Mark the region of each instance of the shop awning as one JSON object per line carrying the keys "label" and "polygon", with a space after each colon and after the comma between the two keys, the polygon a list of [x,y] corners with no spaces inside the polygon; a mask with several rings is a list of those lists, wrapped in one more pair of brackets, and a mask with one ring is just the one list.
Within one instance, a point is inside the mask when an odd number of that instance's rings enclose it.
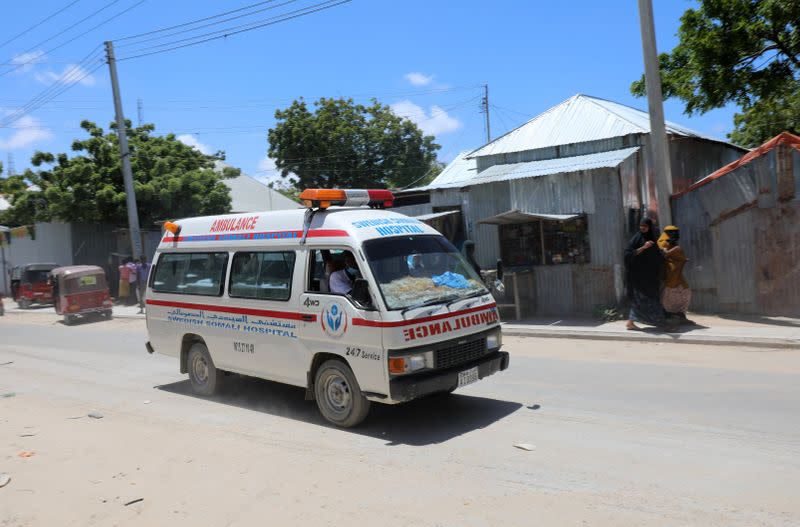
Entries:
{"label": "shop awning", "polygon": [[427,214],[416,216],[414,218],[421,221],[427,221],[444,217],[455,214],[459,214],[461,212],[457,210],[449,210],[451,211],[446,211]]}
{"label": "shop awning", "polygon": [[578,218],[583,215],[578,213],[566,214],[559,214],[537,213],[525,212],[515,209],[487,218],[477,221],[481,224],[500,225],[516,224],[542,220],[555,221],[566,221]]}

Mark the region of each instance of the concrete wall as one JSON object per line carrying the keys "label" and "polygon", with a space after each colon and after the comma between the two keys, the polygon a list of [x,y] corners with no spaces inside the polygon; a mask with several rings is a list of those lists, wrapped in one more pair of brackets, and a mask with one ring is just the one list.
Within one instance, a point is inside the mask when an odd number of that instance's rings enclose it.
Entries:
{"label": "concrete wall", "polygon": [[30,263],[46,263],[53,262],[62,265],[69,265],[73,264],[72,245],[72,235],[70,225],[65,223],[54,222],[50,223],[35,223],[35,240],[28,237],[12,237],[10,247],[6,247],[7,257],[11,266],[22,265]]}

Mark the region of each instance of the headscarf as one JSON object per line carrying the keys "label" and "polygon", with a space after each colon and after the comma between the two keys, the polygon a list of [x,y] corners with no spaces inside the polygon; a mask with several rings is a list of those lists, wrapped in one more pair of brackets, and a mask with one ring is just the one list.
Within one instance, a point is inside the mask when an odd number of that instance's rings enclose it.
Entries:
{"label": "headscarf", "polygon": [[664,257],[658,248],[654,246],[637,255],[636,251],[648,241],[656,242],[654,227],[652,219],[645,217],[639,224],[649,226],[647,233],[638,232],[631,238],[625,251],[625,272],[628,294],[632,294],[632,289],[637,289],[647,296],[658,297],[660,288],[660,275]]}
{"label": "headscarf", "polygon": [[662,249],[669,249],[669,242],[670,238],[674,235],[679,235],[679,228],[673,225],[665,227],[657,242],[658,246]]}

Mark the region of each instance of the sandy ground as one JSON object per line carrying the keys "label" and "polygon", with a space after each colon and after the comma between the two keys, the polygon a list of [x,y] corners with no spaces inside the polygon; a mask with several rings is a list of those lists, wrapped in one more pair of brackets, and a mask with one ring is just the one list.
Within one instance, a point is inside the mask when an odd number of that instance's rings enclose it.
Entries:
{"label": "sandy ground", "polygon": [[[479,526],[580,525],[800,525],[800,419],[800,352],[558,339],[505,339],[512,358],[511,369],[448,397],[432,398],[396,407],[376,406],[364,426],[347,432],[326,426],[301,390],[255,379],[232,378],[221,395],[210,400],[193,397],[172,358],[144,353],[144,321],[118,320],[65,327],[54,318],[39,314],[0,317],[0,470],[13,478],[0,492],[0,526],[173,525],[383,525]],[[533,452],[513,448],[514,443],[532,443]]]}

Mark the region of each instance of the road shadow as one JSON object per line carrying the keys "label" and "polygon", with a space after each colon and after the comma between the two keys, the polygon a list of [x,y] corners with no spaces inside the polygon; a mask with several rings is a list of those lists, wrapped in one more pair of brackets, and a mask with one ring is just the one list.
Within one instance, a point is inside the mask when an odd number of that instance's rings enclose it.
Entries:
{"label": "road shadow", "polygon": [[106,322],[112,320],[112,318],[106,318],[100,315],[96,314],[89,314],[75,319],[69,324],[65,324],[63,317],[54,323],[62,325],[66,327],[73,327],[93,324],[95,323]]}
{"label": "road shadow", "polygon": [[[469,432],[484,428],[506,417],[523,406],[519,403],[455,393],[447,395],[437,395],[398,405],[373,404],[367,419],[359,426],[346,431],[385,440],[388,446],[401,445],[421,446],[440,443]],[[327,427],[333,427],[319,415],[315,402],[304,400],[305,389],[246,376],[233,375],[225,377],[225,383],[219,394],[208,398],[193,394],[188,380],[154,387],[169,393],[211,400],[218,403],[301,421]]]}
{"label": "road shadow", "polygon": [[692,324],[690,325],[682,325],[675,328],[666,329],[652,326],[643,326],[637,331],[651,334],[672,335],[677,335],[689,333],[696,330],[709,329],[709,327],[698,324]]}
{"label": "road shadow", "polygon": [[720,314],[719,318],[738,321],[775,326],[779,326],[800,328],[800,319],[781,317],[771,317],[752,315]]}

